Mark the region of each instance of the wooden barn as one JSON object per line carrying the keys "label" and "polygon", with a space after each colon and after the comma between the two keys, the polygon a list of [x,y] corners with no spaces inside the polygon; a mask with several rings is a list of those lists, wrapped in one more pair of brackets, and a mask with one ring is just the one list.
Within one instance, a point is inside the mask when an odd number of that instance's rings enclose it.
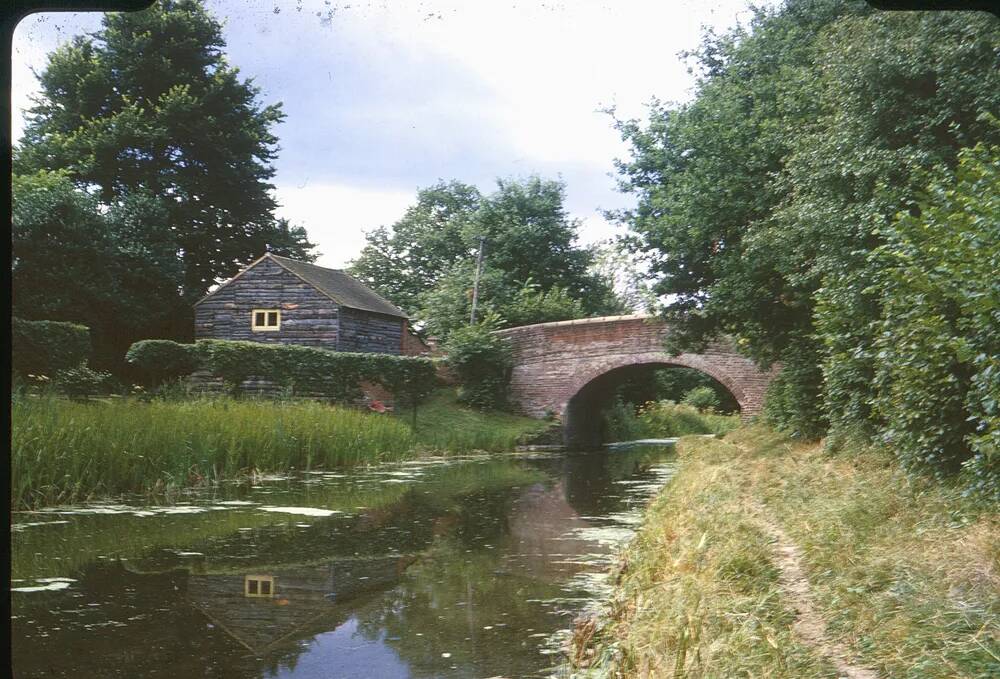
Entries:
{"label": "wooden barn", "polygon": [[428,349],[410,330],[406,314],[344,271],[322,267],[267,253],[195,304],[195,338],[294,344],[312,346],[334,351],[365,352],[412,355],[427,353]]}

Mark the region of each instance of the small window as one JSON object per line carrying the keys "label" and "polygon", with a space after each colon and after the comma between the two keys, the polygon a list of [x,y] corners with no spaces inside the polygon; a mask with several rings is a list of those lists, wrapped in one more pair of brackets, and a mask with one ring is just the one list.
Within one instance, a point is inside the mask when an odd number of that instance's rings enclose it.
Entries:
{"label": "small window", "polygon": [[274,595],[274,576],[260,575],[246,575],[244,593],[245,597],[269,597]]}
{"label": "small window", "polygon": [[254,309],[252,312],[252,331],[276,331],[280,329],[280,310],[274,309]]}

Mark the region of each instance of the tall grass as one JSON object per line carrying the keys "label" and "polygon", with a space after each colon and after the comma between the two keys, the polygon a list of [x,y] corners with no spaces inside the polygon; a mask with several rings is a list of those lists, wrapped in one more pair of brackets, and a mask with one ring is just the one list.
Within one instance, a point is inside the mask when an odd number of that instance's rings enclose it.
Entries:
{"label": "tall grass", "polygon": [[97,495],[112,495],[180,486],[201,480],[232,477],[251,470],[277,471],[339,466],[406,457],[418,443],[409,427],[395,418],[308,402],[290,403],[220,399],[198,399],[180,402],[124,400],[105,402],[77,402],[47,397],[15,396],[12,400],[11,498],[13,508],[78,500]]}
{"label": "tall grass", "polygon": [[189,398],[148,402],[131,399],[77,402],[46,395],[15,395],[12,400],[11,504],[14,509],[134,492],[158,491],[239,476],[252,470],[272,472],[339,467],[411,457],[422,452],[510,451],[525,435],[543,429],[546,423],[505,413],[483,413],[460,407],[451,391],[442,391],[419,409],[416,429],[410,428],[410,413],[402,412],[396,417],[305,401],[236,400],[228,398]]}
{"label": "tall grass", "polygon": [[[426,448],[443,452],[461,452],[477,450],[491,452],[512,451],[526,436],[543,431],[549,425],[545,422],[504,412],[487,412],[472,410],[458,404],[454,389],[442,389],[418,409],[416,427],[414,433],[420,445]],[[401,410],[398,414],[401,420],[409,422],[412,414],[409,410]]]}
{"label": "tall grass", "polygon": [[701,411],[693,406],[684,404],[678,404],[668,400],[646,403],[636,411],[631,404],[623,403],[619,400],[614,402],[605,415],[607,437],[613,441],[620,441],[647,438],[669,438],[697,434],[710,434],[723,435],[737,428],[740,424],[739,415],[724,415],[707,410]]}
{"label": "tall grass", "polygon": [[851,659],[887,677],[1000,677],[1000,575],[1000,524],[995,507],[981,507],[952,488],[904,476],[888,455],[872,451],[830,458],[819,444],[797,444],[762,428],[738,429],[723,440],[685,439],[678,444],[679,469],[671,483],[649,508],[644,527],[623,557],[616,595],[595,646],[593,676],[638,677],[836,677],[837,673],[821,649],[803,642],[792,626],[796,610],[779,581],[778,558],[767,525],[777,524],[799,548],[817,613],[825,622],[827,636],[845,647]]}

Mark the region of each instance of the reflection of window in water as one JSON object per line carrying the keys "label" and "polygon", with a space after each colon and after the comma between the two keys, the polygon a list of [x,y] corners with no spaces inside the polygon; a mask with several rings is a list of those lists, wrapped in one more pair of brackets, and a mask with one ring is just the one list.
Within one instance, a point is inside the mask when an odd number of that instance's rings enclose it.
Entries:
{"label": "reflection of window in water", "polygon": [[274,576],[260,575],[246,575],[244,583],[244,595],[248,597],[269,597],[274,595]]}

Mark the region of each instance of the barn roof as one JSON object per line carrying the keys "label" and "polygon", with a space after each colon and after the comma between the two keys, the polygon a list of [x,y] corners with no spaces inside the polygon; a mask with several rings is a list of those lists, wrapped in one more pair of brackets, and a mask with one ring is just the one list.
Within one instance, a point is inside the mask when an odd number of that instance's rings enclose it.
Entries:
{"label": "barn roof", "polygon": [[[327,268],[268,253],[243,270],[248,270],[264,259],[268,258],[309,284],[341,306],[386,315],[408,318],[404,312],[359,281],[342,270]],[[210,296],[243,273],[241,272],[205,297]]]}

